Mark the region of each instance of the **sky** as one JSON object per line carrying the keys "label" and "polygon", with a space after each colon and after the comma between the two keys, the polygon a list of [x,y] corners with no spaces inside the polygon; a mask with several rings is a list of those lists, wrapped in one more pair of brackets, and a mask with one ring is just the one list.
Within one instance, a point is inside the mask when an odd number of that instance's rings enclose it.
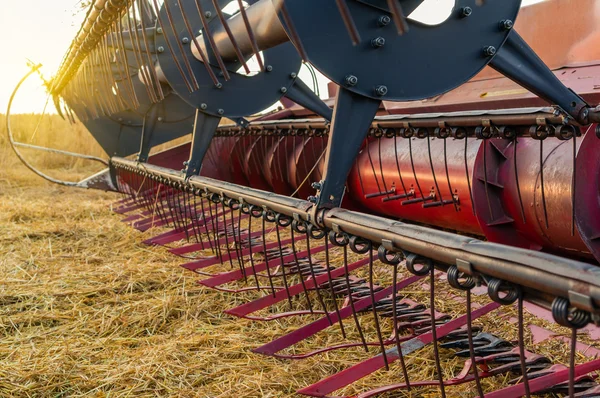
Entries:
{"label": "sky", "polygon": [[[0,12],[0,43],[2,44],[3,54],[0,64],[0,113],[5,113],[9,98],[16,84],[29,69],[27,65],[27,59],[43,64],[42,72],[47,79],[56,72],[69,45],[76,34],[85,15],[85,11],[79,5],[80,0],[25,0],[11,1],[3,0]],[[41,112],[47,97],[41,85],[41,80],[33,76],[13,103],[12,113],[22,113]],[[543,0],[523,0],[523,5],[529,5]],[[452,0],[427,0],[433,3],[438,2],[442,3]],[[52,103],[47,110],[54,112]]]}

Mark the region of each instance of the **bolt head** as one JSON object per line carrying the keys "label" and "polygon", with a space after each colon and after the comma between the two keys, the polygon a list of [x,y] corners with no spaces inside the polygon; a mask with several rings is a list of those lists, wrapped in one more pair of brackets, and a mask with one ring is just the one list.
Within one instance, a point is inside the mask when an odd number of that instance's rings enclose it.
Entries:
{"label": "bolt head", "polygon": [[306,199],[310,202],[313,203],[317,203],[317,199],[318,200],[316,196],[310,196]]}
{"label": "bolt head", "polygon": [[157,49],[157,50],[159,53],[163,53],[165,50],[163,46],[159,46]]}
{"label": "bolt head", "polygon": [[206,103],[202,103],[200,106],[200,109],[205,110],[207,109],[207,105]]}
{"label": "bolt head", "polygon": [[158,120],[160,122],[164,121],[163,120],[163,117],[158,117],[157,121]]}
{"label": "bolt head", "polygon": [[378,25],[383,27],[388,25],[391,23],[391,19],[388,15],[384,15],[378,18]]}
{"label": "bolt head", "polygon": [[273,66],[271,65],[267,65],[266,67],[266,71],[269,72],[271,72],[273,70]]}
{"label": "bolt head", "polygon": [[217,87],[215,88],[221,89],[223,86],[223,84],[219,82],[215,85]]}
{"label": "bolt head", "polygon": [[297,77],[297,74],[293,72],[290,74],[290,76],[293,80],[294,79]]}
{"label": "bolt head", "polygon": [[313,182],[311,185],[312,188],[316,190],[321,190],[322,186],[323,185],[319,182]]}
{"label": "bolt head", "polygon": [[491,56],[495,55],[497,50],[496,49],[494,46],[486,46],[483,51],[486,56]]}
{"label": "bolt head", "polygon": [[372,39],[371,43],[374,48],[380,48],[384,46],[385,44],[385,38],[384,38],[380,36],[373,39]]}
{"label": "bolt head", "polygon": [[463,7],[461,10],[461,16],[464,17],[469,17],[472,13],[473,11],[471,7]]}
{"label": "bolt head", "polygon": [[218,109],[217,113],[220,115],[222,115],[226,112],[222,109]]}
{"label": "bolt head", "polygon": [[205,16],[206,18],[210,18],[212,17],[212,13],[210,11],[206,11],[208,12],[205,12]]}
{"label": "bolt head", "polygon": [[350,86],[354,86],[358,83],[358,79],[356,76],[352,75],[349,75],[345,77],[345,81],[346,85]]}
{"label": "bolt head", "polygon": [[288,89],[285,87],[281,87],[280,91],[282,92],[280,93],[287,93]]}
{"label": "bolt head", "polygon": [[512,20],[504,20],[500,22],[500,28],[503,30],[510,30],[513,28],[514,24]]}
{"label": "bolt head", "polygon": [[387,86],[383,85],[382,85],[375,87],[375,91],[376,95],[380,96],[384,96],[388,93],[388,89]]}
{"label": "bolt head", "polygon": [[188,37],[183,37],[182,39],[182,43],[184,44],[188,44],[190,40],[189,39]]}
{"label": "bolt head", "polygon": [[157,35],[158,34],[162,34],[163,33],[163,29],[160,27],[159,26],[156,30]]}

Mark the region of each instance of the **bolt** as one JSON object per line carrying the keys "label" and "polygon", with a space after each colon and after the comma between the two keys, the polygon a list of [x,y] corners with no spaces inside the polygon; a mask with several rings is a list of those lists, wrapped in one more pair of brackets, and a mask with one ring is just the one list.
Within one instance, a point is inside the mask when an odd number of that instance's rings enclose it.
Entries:
{"label": "bolt", "polygon": [[288,90],[286,87],[281,87],[280,91],[285,94]]}
{"label": "bolt", "polygon": [[322,188],[322,184],[319,182],[313,182],[311,185],[313,189],[317,190],[321,190]]}
{"label": "bolt", "polygon": [[185,161],[182,163],[184,164],[182,165],[187,167],[189,163],[189,161]]}
{"label": "bolt", "polygon": [[294,79],[297,77],[297,74],[293,72],[290,74],[290,76],[293,80]]}
{"label": "bolt", "polygon": [[182,43],[184,44],[188,44],[189,42],[189,38],[187,37],[183,37],[182,39]]}
{"label": "bolt", "polygon": [[496,48],[493,46],[486,46],[488,47],[484,47],[483,51],[486,56],[492,56],[496,54]]}
{"label": "bolt", "polygon": [[385,15],[384,15],[380,17],[379,17],[378,21],[378,25],[382,27],[385,26],[389,25],[391,21],[391,19],[389,16]]}
{"label": "bolt", "polygon": [[345,77],[345,81],[346,85],[350,86],[354,86],[358,83],[358,79],[356,76],[352,75],[349,75]]}
{"label": "bolt", "polygon": [[159,53],[163,53],[165,49],[164,48],[163,46],[159,46],[157,49],[157,50]]}
{"label": "bolt", "polygon": [[375,87],[375,93],[379,96],[384,96],[388,93],[388,89],[387,86],[383,85],[382,85]]}
{"label": "bolt", "polygon": [[206,11],[208,12],[205,12],[205,16],[206,18],[210,18],[212,17],[212,13],[210,11]]}
{"label": "bolt", "polygon": [[500,29],[505,30],[510,30],[513,28],[514,24],[512,20],[502,20],[500,23]]}
{"label": "bolt", "polygon": [[371,40],[371,45],[375,48],[379,48],[384,46],[385,44],[385,38],[384,38],[380,36]]}
{"label": "bolt", "polygon": [[472,10],[473,11],[471,7],[463,7],[461,10],[461,16],[464,17],[468,17],[472,14]]}
{"label": "bolt", "polygon": [[273,69],[272,65],[267,65],[266,67],[266,71],[269,72],[271,72]]}
{"label": "bolt", "polygon": [[220,115],[222,115],[226,112],[222,109],[218,109],[217,113]]}
{"label": "bolt", "polygon": [[317,199],[318,200],[316,196],[310,196],[306,199],[310,202],[313,203],[317,203]]}
{"label": "bolt", "polygon": [[164,121],[163,120],[163,117],[158,117],[157,121],[158,120],[160,122]]}
{"label": "bolt", "polygon": [[205,110],[207,109],[207,105],[206,103],[202,103],[200,106],[200,109]]}
{"label": "bolt", "polygon": [[157,34],[161,34],[163,33],[163,29],[160,27],[159,26],[156,30]]}
{"label": "bolt", "polygon": [[218,89],[221,89],[223,86],[223,84],[219,82],[214,86]]}

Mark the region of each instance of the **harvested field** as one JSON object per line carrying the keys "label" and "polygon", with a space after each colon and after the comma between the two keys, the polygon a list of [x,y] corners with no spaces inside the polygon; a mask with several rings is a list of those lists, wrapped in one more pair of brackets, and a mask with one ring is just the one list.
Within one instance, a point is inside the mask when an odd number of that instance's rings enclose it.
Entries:
{"label": "harvested field", "polygon": [[[170,254],[163,247],[150,247],[140,243],[157,232],[140,233],[120,221],[122,217],[111,212],[110,205],[119,197],[115,194],[64,188],[46,183],[21,166],[5,145],[0,145],[0,272],[3,281],[0,285],[0,397],[58,397],[65,396],[124,397],[128,396],[273,397],[296,396],[295,391],[375,354],[376,346],[367,353],[358,348],[323,354],[300,361],[280,360],[255,354],[251,350],[305,324],[316,316],[287,318],[266,323],[234,318],[222,312],[257,295],[255,291],[232,296],[197,285],[198,276],[177,266],[186,261]],[[511,309],[503,309],[504,318],[496,311],[476,322],[487,331],[510,340],[516,339],[516,328],[506,326],[506,319],[515,312]],[[408,357],[411,379],[435,378],[432,349],[423,349]],[[399,366],[396,362],[389,372],[380,371],[341,392],[347,394],[403,380]],[[567,344],[552,340],[533,345],[527,332],[528,349],[547,356],[555,363],[568,363]],[[465,310],[463,303],[449,299],[457,293],[441,282],[436,284],[438,310],[455,316]],[[77,179],[86,168],[78,163],[54,163],[48,160],[45,164],[55,176]],[[311,349],[341,341],[339,330],[334,326],[310,340],[311,345],[298,345],[297,350]],[[462,369],[462,361],[443,351],[445,377],[450,378]],[[417,284],[406,294],[416,301],[428,303],[428,288]],[[432,397],[439,396],[436,388],[421,388],[394,396]],[[569,336],[569,331],[526,314],[529,323],[551,328],[560,335]],[[494,389],[506,384],[515,375],[485,379],[484,389]],[[448,389],[448,396],[472,396],[471,385]],[[372,318],[366,313],[363,327],[373,336]],[[378,280],[389,281],[389,275],[381,273]],[[475,301],[488,302],[484,295]],[[348,321],[348,330],[351,335],[352,322]],[[389,333],[389,324],[382,325]]]}

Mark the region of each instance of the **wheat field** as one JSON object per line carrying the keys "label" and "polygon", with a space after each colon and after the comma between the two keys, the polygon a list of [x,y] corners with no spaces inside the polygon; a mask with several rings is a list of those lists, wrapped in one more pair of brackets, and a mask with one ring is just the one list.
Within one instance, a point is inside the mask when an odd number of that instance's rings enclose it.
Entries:
{"label": "wheat field", "polygon": [[[327,353],[300,361],[280,360],[255,354],[251,350],[309,322],[314,316],[293,317],[269,322],[253,322],[225,315],[223,311],[257,297],[257,291],[234,295],[207,289],[196,284],[198,276],[178,266],[185,261],[169,254],[163,247],[149,247],[140,242],[158,232],[152,230],[141,233],[126,225],[109,207],[120,197],[113,193],[67,188],[47,183],[22,166],[9,148],[4,128],[4,117],[0,115],[0,295],[0,397],[293,397],[297,390],[373,355],[357,349]],[[105,156],[81,125],[71,125],[56,116],[47,116],[32,138],[39,115],[17,115],[14,120],[16,139],[99,156]],[[80,160],[24,150],[31,161],[54,176],[75,181],[99,167]],[[390,372],[380,371],[340,392],[349,394],[402,380],[399,366],[393,365]],[[432,349],[423,349],[407,359],[412,377],[419,379],[434,378]],[[504,318],[515,314],[505,308],[502,316],[494,312],[478,321],[484,328],[511,340],[515,339],[514,329],[504,328]],[[567,363],[566,344],[553,341],[534,345],[528,333],[528,348],[549,356],[553,361]],[[449,299],[447,284],[439,283],[437,300],[440,310],[457,315],[464,306]],[[302,347],[314,348],[341,342],[338,328],[332,327]],[[434,388],[421,388],[388,396],[435,397],[440,393]],[[461,370],[462,362],[446,354],[445,378],[450,378]],[[489,390],[505,385],[510,378],[502,376],[484,380],[484,387]],[[449,397],[472,396],[471,385],[447,389]],[[422,302],[427,302],[427,287],[416,286],[411,294]],[[527,315],[528,322],[551,328],[550,324]],[[363,325],[373,337],[373,326],[366,321]],[[569,331],[553,327],[558,334],[568,335]]]}

